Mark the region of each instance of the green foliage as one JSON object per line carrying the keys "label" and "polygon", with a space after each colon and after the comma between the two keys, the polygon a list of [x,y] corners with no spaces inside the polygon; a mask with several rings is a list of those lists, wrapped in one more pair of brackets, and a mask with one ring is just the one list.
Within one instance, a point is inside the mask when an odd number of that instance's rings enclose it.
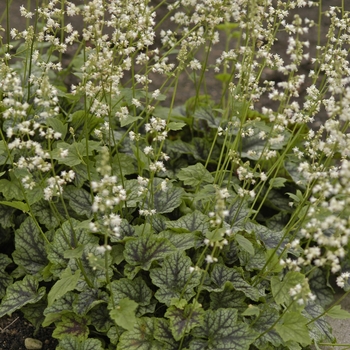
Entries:
{"label": "green foliage", "polygon": [[[166,6],[162,1],[154,9],[149,1],[121,1],[116,6],[112,1],[88,2],[77,10],[70,2],[60,1],[62,8],[43,5],[44,10],[36,12],[35,24],[22,33],[11,31],[9,46],[0,43],[0,259],[0,317],[20,310],[35,327],[54,327],[53,336],[59,340],[58,350],[194,350],[307,349],[312,343],[335,342],[326,316],[348,320],[350,314],[338,306],[327,308],[333,300],[331,275],[348,266],[350,153],[347,133],[349,96],[347,77],[335,75],[347,69],[326,68],[326,62],[334,64],[345,50],[328,47],[318,51],[318,59],[312,59],[313,85],[306,87],[306,101],[299,105],[295,99],[306,82],[296,68],[306,56],[301,50],[308,45],[299,38],[308,28],[302,28],[297,15],[289,26],[285,17],[295,5],[294,1],[278,2],[269,9],[264,1],[253,2],[221,1],[186,1],[170,4],[166,11],[178,27],[174,32],[153,27],[153,12]],[[291,64],[284,66],[272,51],[275,35],[283,27],[299,50],[289,47]],[[226,48],[237,47],[222,54],[213,66],[206,65],[212,58],[197,61],[198,53],[209,51],[216,40],[216,29],[226,36]],[[205,76],[213,68],[222,86],[222,96],[200,95],[200,90],[207,91]],[[175,107],[184,72],[194,84],[193,93],[182,105]],[[79,10],[84,24],[84,33],[75,33],[62,18]],[[331,118],[317,131],[308,127],[322,104]],[[255,110],[253,105],[265,92],[279,108]],[[334,7],[329,17],[339,32],[336,40],[345,40],[344,31],[350,24],[337,24]],[[283,76],[283,82],[261,81],[266,72],[279,71]],[[337,280],[337,285],[349,289],[349,273],[342,273]],[[68,63],[63,55],[72,39],[73,61]],[[160,32],[162,47],[152,41]],[[345,19],[349,17],[347,11],[338,11]]]}

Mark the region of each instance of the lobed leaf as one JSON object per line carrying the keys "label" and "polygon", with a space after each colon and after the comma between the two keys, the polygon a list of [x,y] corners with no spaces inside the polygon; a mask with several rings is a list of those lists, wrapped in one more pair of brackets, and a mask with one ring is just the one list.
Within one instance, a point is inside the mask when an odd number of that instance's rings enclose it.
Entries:
{"label": "lobed leaf", "polygon": [[[111,296],[113,299],[115,305],[120,305],[121,300],[128,299],[133,301],[137,303],[138,308],[137,313],[138,318],[148,311],[145,307],[149,306],[151,301],[152,295],[152,290],[148,287],[146,283],[141,277],[138,277],[133,280],[131,280],[124,278],[118,280],[112,281],[110,285],[111,289]],[[109,303],[110,308],[112,308],[112,302]]]}
{"label": "lobed leaf", "polygon": [[[88,316],[90,320],[90,324],[99,332],[108,332],[112,326],[115,326],[115,324],[112,320],[110,316],[109,311],[106,306],[107,305],[100,303],[102,304],[99,304],[94,307],[89,311]],[[121,327],[120,330],[122,331]],[[121,333],[120,331],[119,334]]]}
{"label": "lobed leaf", "polygon": [[71,313],[73,310],[73,306],[78,296],[77,294],[71,291],[66,293],[65,293],[62,297],[54,301],[51,306],[47,306],[44,311],[43,316],[44,314],[45,318],[43,322],[43,327],[45,327],[49,325],[53,322],[55,322],[61,319],[62,315],[66,313]]}
{"label": "lobed leaf", "polygon": [[70,314],[62,316],[61,321],[56,323],[56,327],[52,334],[53,337],[61,340],[67,337],[73,337],[80,341],[87,339],[89,333],[88,322],[87,318],[79,316],[71,312]]}
{"label": "lobed leaf", "polygon": [[44,269],[48,262],[47,257],[47,253],[45,247],[45,241],[43,237],[43,233],[39,230],[38,226],[35,222],[31,217],[27,217],[27,219],[21,224],[20,228],[16,230],[15,239],[15,246],[16,248],[13,254],[13,258],[15,263],[23,268],[27,273],[35,275],[39,272]]}
{"label": "lobed leaf", "polygon": [[193,165],[183,168],[178,172],[177,176],[179,180],[184,182],[185,185],[191,186],[195,187],[203,183],[213,183],[214,179],[208,170],[200,163],[195,163],[197,164]]}
{"label": "lobed leaf", "polygon": [[183,251],[176,251],[176,252],[166,257],[161,268],[151,269],[150,274],[153,284],[159,287],[158,291],[155,293],[155,297],[161,302],[165,303],[166,305],[170,306],[172,298],[184,299],[188,301],[195,295],[194,288],[198,286],[200,282],[200,274],[196,272],[190,274],[190,267],[193,265],[191,260]]}
{"label": "lobed leaf", "polygon": [[91,195],[89,192],[82,188],[78,188],[74,186],[67,186],[64,192],[63,193],[65,198],[69,199],[69,204],[74,211],[79,215],[82,216],[86,215],[89,219],[90,218],[92,213],[92,202]]}
{"label": "lobed leaf", "polygon": [[6,288],[13,283],[13,279],[5,270],[8,265],[12,263],[12,261],[8,256],[4,254],[0,254],[0,299],[3,298],[6,293]]}
{"label": "lobed leaf", "polygon": [[143,317],[136,320],[136,323],[133,330],[124,332],[120,337],[120,341],[117,347],[117,350],[167,350],[172,348],[166,346],[165,344],[154,338],[154,334],[156,331],[156,319]]}
{"label": "lobed leaf", "polygon": [[290,293],[290,289],[295,287],[298,284],[302,284],[305,279],[305,275],[299,272],[294,271],[290,271],[283,277],[282,281],[278,276],[273,276],[271,279],[271,290],[274,298],[277,304],[287,304],[291,299]]}
{"label": "lobed leaf", "polygon": [[171,350],[178,350],[179,348],[179,342],[178,342],[173,338],[172,331],[169,321],[163,318],[156,318],[155,321],[155,325],[154,338],[164,344],[164,349]]}
{"label": "lobed leaf", "polygon": [[324,341],[334,343],[336,340],[332,332],[332,328],[324,316],[320,316],[324,313],[324,309],[320,305],[313,302],[309,302],[305,307],[306,308],[302,311],[302,315],[306,317],[309,321],[307,326],[308,326],[310,337],[317,342]]}
{"label": "lobed leaf", "polygon": [[92,339],[80,340],[73,336],[66,336],[60,341],[58,346],[55,350],[102,350],[104,349],[101,343],[98,339]]}
{"label": "lobed leaf", "polygon": [[209,221],[209,217],[197,210],[196,210],[191,213],[181,217],[177,220],[171,221],[166,221],[166,227],[177,232],[190,232],[192,233],[196,231],[200,231],[204,234],[209,231],[210,226]]}
{"label": "lobed leaf", "polygon": [[223,290],[219,292],[214,292],[214,291],[210,293],[210,308],[214,310],[221,308],[224,304],[226,308],[234,308],[241,312],[245,310],[247,306],[246,301],[246,297],[244,293],[239,291],[234,290],[234,287],[230,284],[226,284]]}
{"label": "lobed leaf", "polygon": [[[2,205],[0,203],[0,226],[5,229],[10,227],[14,224],[13,222],[15,209],[13,208],[9,208],[8,206]],[[0,241],[1,243],[1,238]]]}
{"label": "lobed leaf", "polygon": [[135,315],[135,312],[138,306],[138,305],[135,301],[131,300],[128,298],[124,298],[119,301],[119,302],[116,308],[112,309],[109,314],[113,321],[119,326],[127,330],[133,330],[135,324],[137,319]]}
{"label": "lobed leaf", "polygon": [[195,111],[194,115],[194,118],[203,120],[207,121],[209,127],[216,129],[221,125],[221,118],[215,116],[214,111],[211,107],[207,106],[209,107],[195,109],[197,110]]}
{"label": "lobed leaf", "polygon": [[327,284],[327,279],[325,275],[320,268],[316,268],[311,271],[311,272],[308,277],[309,281],[309,285],[312,292],[316,297],[317,298],[317,302],[323,307],[327,306],[328,305],[334,300],[334,296],[332,290]]}
{"label": "lobed leaf", "polygon": [[254,345],[258,348],[263,348],[269,346],[277,347],[283,344],[283,340],[277,332],[273,327],[280,316],[278,311],[269,305],[265,304],[265,305],[260,306],[260,314],[257,318],[257,320],[254,320],[251,327],[259,334],[262,335],[255,341]]}
{"label": "lobed leaf", "polygon": [[148,234],[140,237],[133,238],[127,241],[125,245],[124,256],[126,261],[130,264],[134,266],[139,265],[143,269],[148,271],[151,266],[152,261],[158,260],[163,258],[174,250],[174,247],[164,238],[159,238],[152,234]]}
{"label": "lobed leaf", "polygon": [[71,250],[73,248],[77,248],[81,245],[85,245],[91,243],[98,247],[98,238],[94,236],[85,229],[77,227],[80,222],[72,218],[66,221],[62,224],[61,228],[57,229],[55,233],[53,242],[48,247],[48,257],[50,261],[60,269],[65,269],[68,263],[69,259],[65,258],[64,255],[65,251]]}
{"label": "lobed leaf", "polygon": [[173,231],[167,230],[159,233],[159,237],[161,237],[165,238],[173,245],[179,250],[186,250],[197,246],[202,240],[203,239],[194,233],[174,233]]}
{"label": "lobed leaf", "polygon": [[230,268],[224,265],[216,263],[211,274],[211,285],[206,285],[202,286],[209,291],[214,291],[219,292],[223,291],[229,281],[236,290],[241,291],[248,297],[253,300],[257,301],[260,297],[264,295],[263,291],[259,291],[257,288],[253,287],[247,282],[243,278],[241,272],[236,268]]}
{"label": "lobed leaf", "polygon": [[248,350],[257,336],[257,334],[243,322],[237,321],[237,310],[232,308],[222,308],[215,310],[208,310],[205,312],[203,324],[192,331],[192,334],[195,339],[191,341],[189,349],[194,350],[225,349],[230,350]]}
{"label": "lobed leaf", "polygon": [[48,202],[43,200],[39,200],[41,201],[37,202],[33,205],[31,207],[33,213],[41,224],[46,226],[49,229],[54,229],[58,227],[59,223],[59,219],[51,209],[51,208]]}
{"label": "lobed leaf", "polygon": [[290,341],[296,341],[302,345],[302,346],[306,346],[311,344],[311,340],[308,329],[306,323],[308,322],[307,318],[306,318],[299,313],[295,312],[285,312],[282,318],[282,324],[278,324],[274,327],[278,333],[285,342]]}
{"label": "lobed leaf", "polygon": [[187,305],[182,309],[172,306],[168,308],[164,316],[170,319],[170,325],[172,334],[175,340],[179,341],[184,336],[190,332],[193,328],[200,325],[204,315],[204,311],[200,305],[198,303],[192,304]]}
{"label": "lobed leaf", "polygon": [[79,315],[85,315],[93,308],[97,305],[103,303],[107,302],[108,296],[106,292],[101,291],[97,289],[88,288],[79,293],[75,302],[74,301],[73,310]]}
{"label": "lobed leaf", "polygon": [[25,305],[29,303],[36,303],[44,297],[45,293],[45,287],[40,287],[38,290],[39,282],[35,276],[27,275],[22,280],[18,281],[13,284],[8,286],[6,293],[0,305],[0,318],[7,314],[10,315],[15,311],[18,310]]}
{"label": "lobed leaf", "polygon": [[154,184],[154,188],[158,190],[154,191],[152,197],[149,192],[145,204],[145,209],[155,209],[158,214],[171,213],[175,209],[180,206],[182,202],[182,198],[184,194],[184,190],[181,188],[169,185],[169,186],[165,192],[157,188],[160,188],[160,184],[163,180],[159,179],[155,179]]}

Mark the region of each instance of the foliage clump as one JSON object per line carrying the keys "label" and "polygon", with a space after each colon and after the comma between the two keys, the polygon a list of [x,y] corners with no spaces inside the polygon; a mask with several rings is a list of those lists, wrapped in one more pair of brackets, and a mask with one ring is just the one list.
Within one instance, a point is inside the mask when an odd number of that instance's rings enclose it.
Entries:
{"label": "foliage clump", "polygon": [[[27,23],[26,30],[3,28],[0,63],[0,226],[1,230],[0,247],[0,317],[18,310],[36,327],[55,325],[53,336],[59,340],[58,349],[165,349],[169,350],[230,349],[298,349],[336,342],[324,315],[347,318],[348,314],[337,306],[329,306],[333,299],[331,284],[333,275],[339,287],[349,290],[348,260],[350,228],[349,215],[350,148],[348,131],[350,98],[348,56],[350,19],[344,5],[325,9],[314,1],[278,1],[186,0],[173,2],[140,0],[91,0],[79,5],[68,1],[51,0],[32,10],[22,6],[20,10]],[[306,34],[315,29],[320,35],[323,15],[330,18],[326,44],[311,47]],[[184,79],[193,82],[193,93],[182,106],[176,103]],[[210,74],[223,84],[219,99],[206,90],[206,80]],[[310,7],[319,12],[319,23],[297,15],[296,8]],[[285,59],[274,50],[280,32],[287,40]],[[220,40],[226,40],[226,50],[213,59],[213,49]],[[264,79],[267,71],[279,75],[280,79]],[[81,30],[76,30],[70,21],[83,24]],[[300,68],[307,63],[310,68],[305,75]],[[167,10],[164,18],[157,17],[163,8]]]}

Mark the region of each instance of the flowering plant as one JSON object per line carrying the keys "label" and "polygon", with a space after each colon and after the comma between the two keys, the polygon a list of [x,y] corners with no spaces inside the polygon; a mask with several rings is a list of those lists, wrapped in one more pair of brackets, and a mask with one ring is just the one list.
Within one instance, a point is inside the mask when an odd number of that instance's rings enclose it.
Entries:
{"label": "flowering plant", "polygon": [[[3,28],[0,64],[0,225],[2,232],[0,243],[0,317],[19,309],[36,328],[54,325],[59,350],[74,349],[298,349],[336,342],[324,315],[347,318],[349,314],[333,303],[332,276],[347,295],[350,289],[347,254],[349,250],[350,148],[348,131],[350,98],[348,55],[350,19],[344,5],[325,9],[315,1],[272,1],[184,0],[175,2],[138,0],[91,0],[84,3],[52,0],[34,9],[21,7],[20,12],[27,22],[25,30]],[[177,104],[182,82],[193,81],[193,94],[182,104]],[[208,93],[205,86],[212,73],[222,85],[222,94]],[[282,58],[275,50],[279,35],[287,36],[286,58]],[[329,22],[326,45],[321,46],[321,24],[325,15]],[[300,17],[297,8],[310,8],[318,17],[318,21]],[[318,45],[312,46],[306,38],[308,32],[317,29]],[[225,39],[225,50],[215,57],[215,45]],[[80,32],[69,21],[82,25]]]}

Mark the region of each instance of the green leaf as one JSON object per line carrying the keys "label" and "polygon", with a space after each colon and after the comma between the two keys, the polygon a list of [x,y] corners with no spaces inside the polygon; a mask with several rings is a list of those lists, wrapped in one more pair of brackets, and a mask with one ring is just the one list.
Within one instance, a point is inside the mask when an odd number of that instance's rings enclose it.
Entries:
{"label": "green leaf", "polygon": [[259,300],[260,297],[264,295],[263,291],[260,292],[257,288],[253,287],[247,282],[243,279],[242,274],[237,268],[230,268],[224,265],[216,263],[211,274],[212,285],[206,285],[202,286],[209,291],[214,291],[219,292],[223,291],[225,287],[227,282],[230,282],[236,290],[242,291],[246,296],[255,301]]}
{"label": "green leaf", "polygon": [[20,185],[15,181],[10,181],[6,179],[0,179],[0,193],[3,193],[4,196],[7,201],[9,201],[13,199],[18,200],[24,200],[24,198]]}
{"label": "green leaf", "polygon": [[45,327],[49,325],[53,322],[60,321],[63,314],[71,313],[73,310],[73,305],[76,301],[78,296],[77,294],[71,291],[66,293],[61,297],[58,299],[54,301],[52,305],[45,308],[44,313],[45,318],[43,322],[43,327]]}
{"label": "green leaf", "polygon": [[[242,146],[241,157],[243,158],[247,158],[253,160],[258,160],[259,158],[259,154],[263,151],[266,146],[267,139],[263,140],[259,135],[259,134],[261,130],[255,127],[253,127],[254,133],[254,135],[242,138]],[[254,152],[253,154],[250,152]]]}
{"label": "green leaf", "polygon": [[215,77],[217,80],[227,83],[225,82],[229,82],[232,78],[231,74],[225,73],[220,73],[222,74],[216,74]]}
{"label": "green leaf", "polygon": [[233,230],[236,226],[237,227],[239,232],[241,229],[241,225],[239,225],[247,219],[252,213],[248,203],[247,200],[242,200],[241,198],[237,197],[232,197],[227,200],[227,201],[229,205],[229,213],[226,219],[227,222],[232,223],[233,227]]}
{"label": "green leaf", "polygon": [[124,298],[119,301],[119,302],[115,309],[111,310],[110,313],[111,318],[115,321],[116,324],[120,326],[129,331],[133,330],[134,326],[136,322],[135,310],[137,309],[138,305],[135,301],[131,300],[128,298]]}
{"label": "green leaf", "polygon": [[46,309],[47,304],[45,298],[44,298],[34,304],[27,304],[21,308],[21,312],[23,313],[25,318],[35,327],[35,332],[39,330],[45,318],[44,314],[44,310]]}
{"label": "green leaf", "polygon": [[207,106],[209,107],[195,109],[197,110],[195,111],[194,115],[194,118],[203,120],[207,121],[209,127],[218,129],[217,128],[220,126],[221,122],[221,118],[215,116],[214,111],[211,107]]}
{"label": "green leaf", "polygon": [[309,281],[309,285],[312,292],[316,297],[317,303],[324,307],[328,305],[334,300],[334,296],[332,290],[327,284],[327,278],[325,274],[321,269],[317,268],[313,268],[311,272],[308,276]]}
{"label": "green leaf", "polygon": [[195,294],[194,288],[198,286],[200,282],[200,273],[196,272],[190,274],[190,267],[193,265],[191,260],[184,252],[178,251],[166,257],[161,268],[155,268],[150,271],[150,276],[154,284],[159,287],[158,291],[155,293],[155,297],[161,302],[165,303],[166,305],[170,306],[172,298],[181,298],[189,301]]}
{"label": "green leaf", "polygon": [[69,118],[70,126],[73,128],[76,135],[79,135],[84,132],[84,126],[86,126],[86,129],[85,134],[89,135],[93,133],[92,132],[98,125],[103,123],[104,119],[91,114],[90,114],[84,110],[78,110],[69,116]]}
{"label": "green leaf", "polygon": [[142,117],[137,117],[129,115],[127,117],[123,117],[120,121],[121,128],[122,127],[123,127],[133,123],[138,120],[142,119]]}
{"label": "green leaf", "polygon": [[241,266],[245,266],[245,269],[248,271],[258,270],[261,271],[264,267],[266,263],[265,253],[265,249],[261,247],[258,247],[255,252],[253,256],[252,256],[246,252],[242,251],[238,253],[239,258],[241,262]]}
{"label": "green leaf", "polygon": [[[181,188],[173,186],[170,182],[166,191],[164,192],[160,189],[154,192],[153,196],[148,192],[147,199],[145,206],[146,209],[156,209],[157,214],[169,213],[173,212],[175,208],[179,207],[182,202],[182,198],[184,194],[184,190]],[[154,188],[160,188],[160,185],[163,180],[158,178],[154,180]]]}
{"label": "green leaf", "polygon": [[46,118],[45,121],[46,125],[50,127],[56,132],[62,133],[61,134],[61,139],[64,140],[66,136],[67,132],[68,125],[67,124],[63,124],[58,118],[54,118],[50,117],[48,118]]}
{"label": "green leaf", "polygon": [[274,272],[280,272],[283,270],[283,266],[280,264],[280,260],[274,249],[267,249],[265,254],[266,258],[266,261],[268,261],[267,267],[267,271]]}
{"label": "green leaf", "polygon": [[15,263],[23,268],[27,273],[35,275],[36,274],[44,269],[48,262],[47,257],[47,253],[45,247],[45,242],[43,237],[43,233],[39,230],[38,226],[31,217],[27,217],[27,219],[21,224],[20,228],[16,230],[15,239],[15,246],[16,248],[13,254],[13,258]]}
{"label": "green leaf", "polygon": [[20,210],[24,212],[28,212],[29,210],[28,204],[22,202],[16,201],[10,201],[12,202],[4,201],[0,201],[0,204],[12,207]]}
{"label": "green leaf", "polygon": [[77,228],[80,222],[77,220],[71,218],[69,221],[65,221],[60,228],[56,230],[52,244],[49,245],[47,250],[49,260],[60,270],[64,270],[67,266],[69,260],[64,257],[65,252],[70,250],[73,248],[77,248],[81,245],[85,245],[90,243],[98,247],[98,237],[93,236],[91,233],[86,230],[81,228]]}
{"label": "green leaf", "polygon": [[41,200],[40,201],[36,203],[31,207],[33,214],[37,217],[39,222],[43,225],[44,225],[49,229],[54,229],[58,227],[59,223],[59,218],[56,217],[54,212],[51,209],[47,201]]}
{"label": "green leaf", "polygon": [[308,321],[306,318],[299,313],[295,312],[286,312],[282,318],[282,324],[278,324],[274,327],[278,333],[285,342],[290,341],[296,341],[302,345],[302,346],[306,346],[311,344],[311,339],[309,335],[309,331],[306,325]]}
{"label": "green leaf", "polygon": [[298,171],[299,164],[301,163],[301,160],[295,159],[287,159],[284,164],[285,169],[293,180],[299,186],[303,188],[306,188],[308,182],[304,177],[302,172]]}
{"label": "green leaf", "polygon": [[120,337],[120,341],[118,345],[118,350],[166,350],[169,348],[165,348],[163,343],[155,339],[154,334],[156,331],[156,319],[148,318],[145,317],[137,319],[133,330],[124,332]]}
{"label": "green leaf", "polygon": [[237,291],[234,288],[231,284],[226,284],[224,288],[221,292],[214,292],[214,291],[210,293],[210,308],[214,310],[221,308],[224,304],[228,308],[234,308],[241,312],[245,310],[247,306],[246,301],[246,297],[243,292]]}
{"label": "green leaf", "polygon": [[104,349],[99,339],[92,339],[80,340],[76,338],[73,336],[67,336],[60,340],[58,347],[56,347],[56,350],[104,350]]}
{"label": "green leaf", "polygon": [[[212,142],[206,139],[208,138],[199,137],[195,137],[192,139],[192,143],[194,147],[193,153],[192,154],[195,159],[201,161],[206,161],[210,153],[212,146]],[[219,148],[216,144],[213,149],[210,157],[211,161],[212,162],[216,163],[216,160],[219,159],[219,156],[221,148]]]}
{"label": "green leaf", "polygon": [[209,217],[197,210],[196,210],[191,213],[184,216],[175,221],[166,221],[166,227],[177,232],[193,232],[198,231],[204,234],[209,231],[210,226],[209,221]]}
{"label": "green leaf", "polygon": [[203,318],[204,311],[200,305],[198,303],[194,304],[187,305],[182,309],[172,306],[168,308],[166,314],[165,312],[165,317],[170,319],[170,325],[172,334],[175,340],[179,341],[184,336],[190,332],[193,328],[200,325]]}
{"label": "green leaf", "polygon": [[[264,225],[256,224],[250,221],[248,221],[244,228],[247,232],[248,233],[255,233],[256,237],[263,242],[263,243],[267,249],[273,249],[280,244],[280,243],[283,238],[283,231],[277,231],[271,230],[265,226]],[[282,252],[285,245],[285,244],[289,242],[285,239],[281,245],[279,246],[278,253]]]}
{"label": "green leaf", "polygon": [[97,289],[94,289],[90,288],[85,290],[84,290],[80,293],[79,293],[75,302],[74,301],[73,310],[79,315],[86,315],[88,311],[89,311],[97,305],[103,303],[107,301],[108,297],[107,293],[104,292]]}
{"label": "green leaf", "polygon": [[257,333],[262,335],[255,341],[254,345],[259,349],[268,348],[266,349],[272,348],[271,344],[276,348],[284,342],[273,326],[280,317],[279,312],[268,304],[265,305],[262,305],[258,308],[259,312],[257,319],[253,322],[252,327]]}
{"label": "green leaf", "polygon": [[[129,154],[121,153],[117,153],[113,158],[112,163],[112,167],[115,173],[119,176],[124,176],[137,173],[137,160]],[[137,182],[137,180],[134,181]]]}
{"label": "green leaf", "polygon": [[154,338],[159,341],[163,343],[163,350],[177,350],[180,348],[180,344],[173,338],[172,332],[170,326],[170,322],[167,320],[163,318],[159,318],[155,319],[155,325]]}
{"label": "green leaf", "polygon": [[334,343],[336,340],[332,332],[332,328],[323,315],[325,310],[318,304],[314,302],[308,302],[303,311],[302,309],[302,315],[306,317],[309,321],[308,326],[310,337],[316,341],[314,342],[319,342],[324,341]]}
{"label": "green leaf", "polygon": [[246,238],[243,236],[239,234],[236,234],[235,237],[235,239],[240,247],[245,251],[251,255],[254,255],[255,251],[254,250],[253,244]]}
{"label": "green leaf", "polygon": [[279,177],[275,177],[277,178],[273,178],[269,180],[269,183],[271,187],[276,188],[280,188],[285,187],[285,183],[287,180],[287,179]]}
{"label": "green leaf", "polygon": [[[82,143],[74,142],[73,144],[69,144],[64,142],[58,142],[57,145],[56,149],[54,149],[51,153],[52,158],[56,160],[58,160],[59,164],[63,164],[72,167],[80,164],[83,163],[84,148],[85,148],[83,144]],[[61,149],[65,150],[69,150],[67,156],[63,157],[61,155]]]}
{"label": "green leaf", "polygon": [[71,249],[70,249],[64,252],[63,256],[65,259],[76,258],[81,258],[83,254],[84,248],[84,246],[82,245],[75,248]]}
{"label": "green leaf", "polygon": [[[145,282],[141,277],[138,277],[133,280],[131,280],[124,278],[117,280],[111,282],[111,295],[113,299],[114,304],[117,305],[119,304],[121,300],[128,299],[133,301],[137,303],[138,307],[136,314],[139,317],[148,312],[146,307],[150,305],[151,300],[152,296],[152,292]],[[109,302],[109,307],[112,308],[113,303]]]}
{"label": "green leaf", "polygon": [[335,319],[349,319],[350,317],[350,312],[346,310],[342,309],[341,310],[341,305],[336,305],[327,311],[327,316],[328,316]]}
{"label": "green leaf", "polygon": [[231,308],[221,309],[215,310],[207,310],[205,313],[203,325],[195,328],[192,332],[194,339],[190,344],[190,350],[217,349],[244,350],[248,350],[255,339],[257,334],[245,324],[242,322],[237,321],[237,310]]}
{"label": "green leaf", "polygon": [[[85,274],[92,284],[94,288],[100,288],[105,286],[107,282],[107,277],[106,264],[108,267],[108,275],[111,276],[113,275],[113,271],[111,267],[111,257],[109,251],[104,252],[99,249],[101,247],[97,244],[92,243],[88,243],[84,245],[84,249],[82,257],[80,261],[82,264],[85,271]],[[72,271],[80,270],[80,267],[77,259],[69,259],[68,264]],[[81,291],[89,287],[85,279],[81,278],[78,282],[76,289]],[[58,266],[58,270],[60,269]]]}
{"label": "green leaf", "polygon": [[48,306],[51,306],[52,304],[55,300],[60,298],[68,292],[74,290],[80,277],[80,270],[76,270],[73,276],[69,267],[61,274],[61,279],[56,282],[51,288],[50,292],[48,294]]}
{"label": "green leaf", "polygon": [[260,311],[259,307],[255,306],[256,305],[249,304],[247,308],[246,308],[242,314],[242,316],[254,316],[258,317],[260,315]]}
{"label": "green leaf", "polygon": [[89,329],[87,325],[88,321],[86,317],[82,317],[72,313],[67,315],[63,315],[60,322],[56,323],[56,327],[52,334],[53,337],[61,340],[67,337],[73,337],[80,341],[87,339],[89,333]]}
{"label": "green leaf", "polygon": [[183,141],[179,139],[172,141],[171,141],[167,139],[165,143],[167,152],[173,154],[172,160],[173,158],[177,158],[180,156],[178,155],[187,154],[192,154],[194,150],[194,146],[193,145]]}
{"label": "green leaf", "polygon": [[149,270],[151,266],[152,261],[162,259],[167,255],[175,249],[167,240],[163,238],[159,238],[158,239],[156,235],[148,234],[142,237],[132,238],[127,241],[125,245],[124,256],[126,261],[130,264],[134,266],[139,265],[145,270]]}
{"label": "green leaf", "polygon": [[[90,322],[98,332],[101,332],[106,333],[111,327],[115,325],[110,316],[109,311],[104,303],[102,304],[103,303],[100,304],[95,306],[88,314],[89,317],[91,321]],[[117,327],[120,328],[120,333],[125,330],[121,329],[123,328]]]}
{"label": "green leaf", "polygon": [[289,271],[284,277],[282,282],[279,277],[275,276],[271,277],[271,290],[274,298],[277,304],[286,304],[292,299],[289,293],[291,288],[294,288],[298,284],[302,285],[305,279],[305,275],[299,272],[293,271]]}
{"label": "green leaf", "polygon": [[178,179],[182,181],[183,181],[185,185],[192,186],[194,187],[199,185],[203,183],[213,183],[214,179],[212,175],[210,173],[201,163],[197,163],[197,164],[181,169],[177,175]]}
{"label": "green leaf", "polygon": [[[5,229],[10,227],[13,226],[14,223],[13,222],[15,209],[10,207],[6,206],[0,204],[0,226]],[[0,244],[2,241],[3,236],[1,239],[0,237]]]}
{"label": "green leaf", "polygon": [[202,237],[199,236],[194,233],[174,233],[173,231],[167,230],[159,233],[159,237],[162,237],[167,239],[170,243],[176,247],[176,249],[182,250],[186,250],[194,247],[199,244],[198,243],[202,241]]}
{"label": "green leaf", "polygon": [[0,254],[0,299],[2,299],[6,293],[6,288],[12,283],[13,279],[5,270],[8,265],[12,263],[12,261],[8,256],[4,254]]}
{"label": "green leaf", "polygon": [[71,207],[77,214],[82,216],[84,215],[90,218],[92,213],[92,204],[91,195],[89,192],[82,188],[77,188],[74,186],[67,186],[64,192],[64,198],[65,198],[69,199],[69,203]]}
{"label": "green leaf", "polygon": [[0,307],[0,318],[7,314],[10,315],[15,311],[19,309],[25,305],[29,303],[35,303],[42,299],[45,294],[45,286],[38,289],[39,283],[38,279],[34,276],[27,275],[20,281],[18,281],[11,285],[7,289],[6,294],[2,300]]}
{"label": "green leaf", "polygon": [[229,30],[231,33],[231,30],[235,29],[239,27],[239,23],[229,22],[225,22],[223,23],[218,25],[215,27],[219,30]]}
{"label": "green leaf", "polygon": [[186,127],[186,123],[180,122],[171,122],[167,124],[167,128],[170,130],[172,130],[176,131],[181,130],[185,125]]}

